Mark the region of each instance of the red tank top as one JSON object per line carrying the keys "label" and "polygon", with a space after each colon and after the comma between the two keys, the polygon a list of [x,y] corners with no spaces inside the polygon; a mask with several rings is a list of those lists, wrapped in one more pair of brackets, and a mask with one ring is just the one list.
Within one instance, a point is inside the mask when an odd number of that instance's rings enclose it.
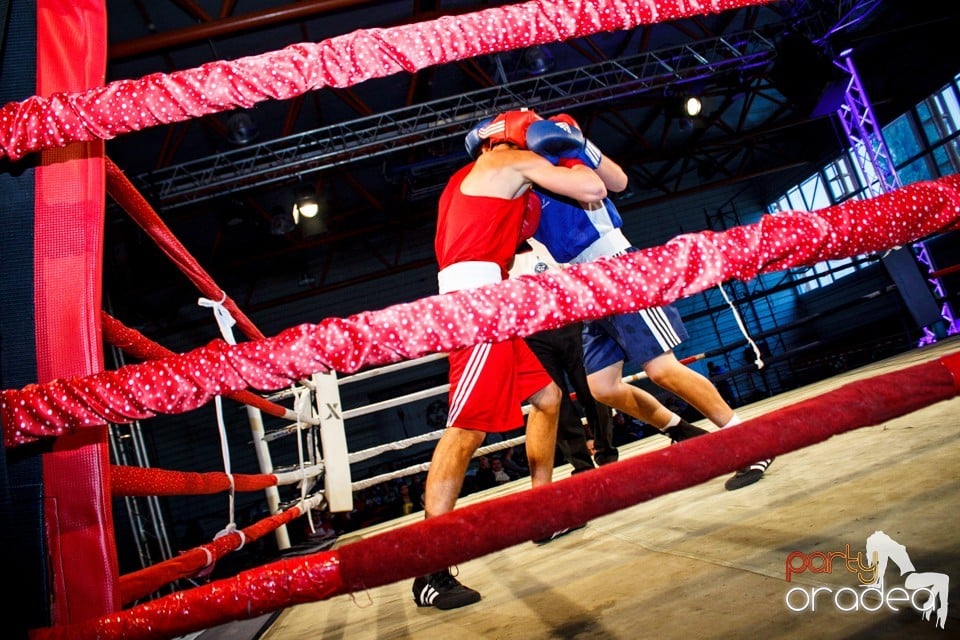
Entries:
{"label": "red tank top", "polygon": [[481,261],[497,263],[501,268],[501,278],[507,278],[507,267],[518,246],[521,226],[527,197],[531,197],[532,191],[513,199],[466,195],[461,192],[460,185],[475,163],[471,163],[455,172],[440,197],[435,247],[438,263],[441,270],[453,264],[468,261]]}

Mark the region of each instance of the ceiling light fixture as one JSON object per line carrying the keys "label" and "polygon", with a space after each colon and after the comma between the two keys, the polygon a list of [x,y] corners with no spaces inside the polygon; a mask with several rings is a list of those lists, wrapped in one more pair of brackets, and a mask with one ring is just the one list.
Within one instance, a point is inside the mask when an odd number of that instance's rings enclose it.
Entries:
{"label": "ceiling light fixture", "polygon": [[259,135],[259,130],[252,117],[245,111],[241,110],[231,114],[227,120],[227,138],[230,143],[240,146],[249,144],[255,140]]}
{"label": "ceiling light fixture", "polygon": [[702,102],[700,98],[696,96],[688,96],[684,98],[683,105],[683,110],[686,116],[691,117],[696,117],[701,113],[702,107]]}
{"label": "ceiling light fixture", "polygon": [[299,223],[300,217],[307,218],[313,218],[317,216],[320,210],[319,201],[314,188],[308,185],[301,185],[296,188],[292,212],[293,218],[295,223]]}
{"label": "ceiling light fixture", "polygon": [[548,72],[554,68],[555,64],[554,58],[547,48],[539,45],[535,45],[525,49],[522,55],[522,63],[527,72],[532,76],[538,76]]}
{"label": "ceiling light fixture", "polygon": [[283,235],[294,230],[295,224],[289,215],[285,214],[283,208],[279,206],[275,206],[272,212],[270,220],[270,230],[273,235]]}

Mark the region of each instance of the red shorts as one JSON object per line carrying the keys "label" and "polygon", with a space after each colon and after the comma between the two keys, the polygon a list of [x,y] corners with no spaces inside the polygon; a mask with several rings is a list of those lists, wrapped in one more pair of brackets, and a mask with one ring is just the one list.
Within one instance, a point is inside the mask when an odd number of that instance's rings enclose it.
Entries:
{"label": "red shorts", "polygon": [[484,343],[449,354],[450,375],[449,410],[447,426],[487,432],[501,432],[508,431],[524,426],[524,420],[521,403],[553,381],[523,339],[519,338],[497,343]]}

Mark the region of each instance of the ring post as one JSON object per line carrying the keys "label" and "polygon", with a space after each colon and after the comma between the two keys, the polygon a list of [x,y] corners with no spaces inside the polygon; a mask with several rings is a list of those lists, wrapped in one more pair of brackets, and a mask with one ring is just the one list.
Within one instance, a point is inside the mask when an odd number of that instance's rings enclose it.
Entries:
{"label": "ring post", "polygon": [[313,374],[317,411],[320,422],[320,436],[324,470],[325,496],[328,507],[331,512],[347,512],[353,509],[351,477],[347,446],[345,435],[344,422],[337,378],[335,372]]}

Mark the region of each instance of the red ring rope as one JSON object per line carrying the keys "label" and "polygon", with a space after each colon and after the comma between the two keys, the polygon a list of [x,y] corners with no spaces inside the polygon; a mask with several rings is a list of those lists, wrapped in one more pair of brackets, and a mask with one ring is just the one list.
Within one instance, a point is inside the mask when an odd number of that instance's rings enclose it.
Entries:
{"label": "red ring rope", "polygon": [[[753,461],[783,454],[821,442],[835,435],[864,426],[875,425],[957,395],[956,373],[960,367],[960,351],[935,360],[848,384],[830,392],[731,427],[544,486],[462,507],[448,513],[353,542],[335,550],[274,562],[236,576],[150,601],[124,612],[81,623],[31,631],[31,640],[141,640],[172,637],[231,621],[256,617],[285,607],[397,582],[488,554],[711,479],[733,471]],[[424,538],[444,543],[422,545]],[[595,491],[599,482],[605,491]]]}

